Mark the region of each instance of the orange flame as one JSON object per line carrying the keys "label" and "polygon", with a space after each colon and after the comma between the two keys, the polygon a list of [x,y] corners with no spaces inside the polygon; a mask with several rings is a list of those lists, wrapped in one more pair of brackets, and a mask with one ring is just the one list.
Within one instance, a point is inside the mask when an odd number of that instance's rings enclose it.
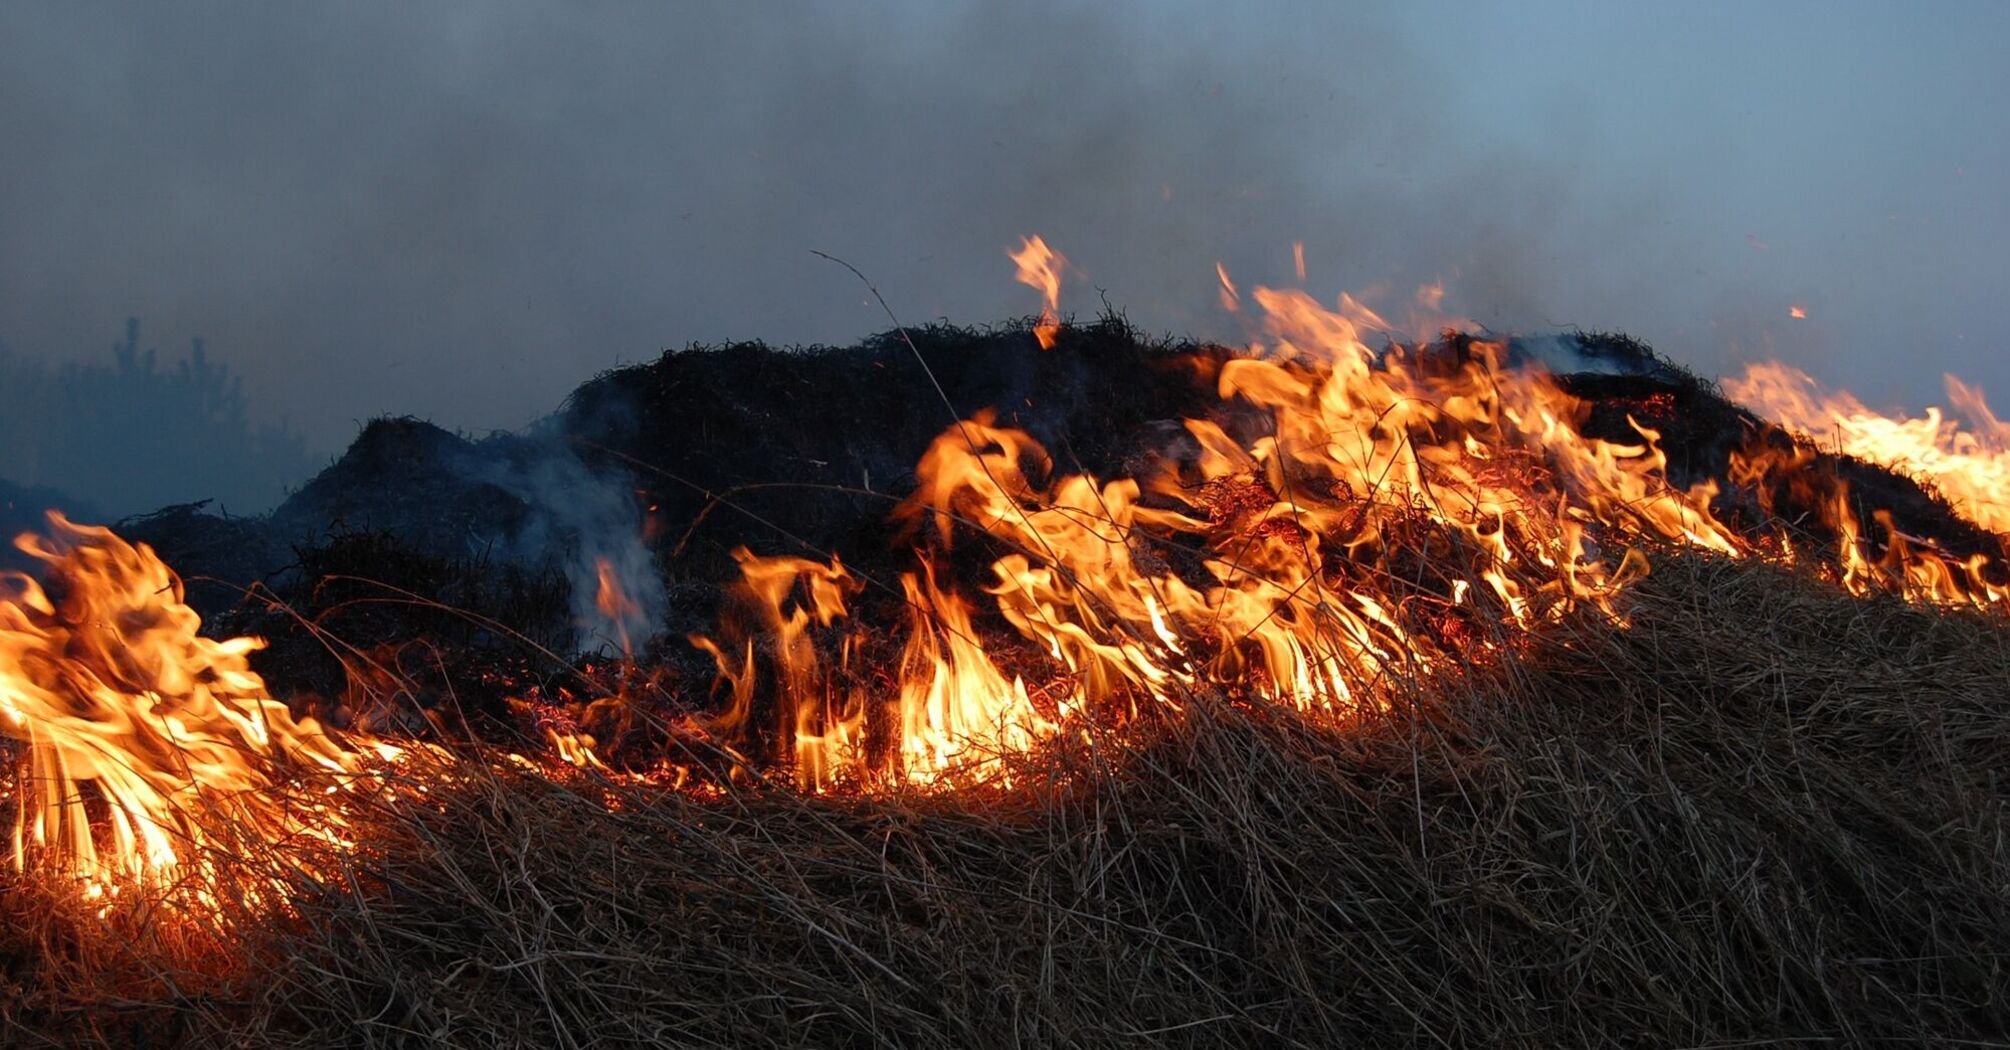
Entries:
{"label": "orange flame", "polygon": [[[985,532],[1011,551],[993,562],[989,607],[1046,658],[1039,689],[1005,670],[979,636],[970,602],[940,586],[930,558],[902,581],[910,619],[894,696],[877,699],[833,674],[812,634],[850,660],[862,636],[841,622],[856,584],[838,563],[739,554],[756,631],[700,644],[714,655],[730,704],[709,732],[743,732],[757,704],[775,703],[781,737],[793,741],[798,783],[815,790],[843,783],[960,781],[1009,774],[1008,761],[1084,718],[1129,718],[1152,706],[1174,713],[1219,688],[1344,717],[1382,705],[1391,676],[1429,676],[1472,656],[1475,640],[1533,628],[1580,608],[1617,618],[1611,599],[1645,569],[1638,554],[1592,543],[1591,533],[1693,544],[1735,556],[1745,549],[1708,510],[1715,486],[1670,489],[1656,432],[1636,424],[1637,443],[1614,444],[1578,432],[1585,409],[1538,370],[1505,368],[1502,345],[1470,340],[1462,357],[1413,348],[1370,349],[1361,332],[1386,325],[1350,297],[1330,311],[1302,293],[1255,288],[1271,340],[1220,368],[1220,394],[1261,409],[1268,424],[1239,439],[1212,420],[1187,421],[1193,452],[1144,480],[1058,474],[1038,441],[982,412],[944,431],[924,455],[900,517],[951,547],[961,529]],[[1169,566],[1191,550],[1206,582]]]}
{"label": "orange flame", "polygon": [[597,585],[595,601],[597,610],[606,621],[614,627],[622,654],[626,657],[632,657],[632,641],[627,626],[641,616],[640,606],[629,597],[621,585],[618,572],[612,560],[604,555],[596,558],[596,575]]}
{"label": "orange flame", "polygon": [[1042,292],[1042,309],[1034,330],[1041,349],[1052,349],[1059,331],[1058,300],[1061,284],[1061,276],[1067,265],[1066,257],[1049,248],[1042,236],[1036,235],[1023,239],[1020,250],[1007,253],[1017,267],[1017,280]]}
{"label": "orange flame", "polygon": [[1219,301],[1224,310],[1231,312],[1238,312],[1240,308],[1240,295],[1224,264],[1217,262],[1215,268],[1219,284]]}
{"label": "orange flame", "polygon": [[[270,697],[246,657],[263,644],[249,637],[218,641],[198,635],[199,617],[182,602],[181,582],[145,545],[131,546],[104,528],[77,526],[52,511],[48,540],[24,534],[15,545],[45,565],[50,587],[11,573],[0,601],[0,732],[26,746],[18,776],[13,851],[17,869],[38,863],[78,879],[93,897],[138,881],[161,887],[177,883],[213,900],[217,868],[246,841],[310,840],[341,846],[347,824],[333,798],[362,770],[367,755],[333,739],[312,719],[295,719],[286,705]],[[393,759],[401,750],[384,743],[371,748],[376,758]]]}

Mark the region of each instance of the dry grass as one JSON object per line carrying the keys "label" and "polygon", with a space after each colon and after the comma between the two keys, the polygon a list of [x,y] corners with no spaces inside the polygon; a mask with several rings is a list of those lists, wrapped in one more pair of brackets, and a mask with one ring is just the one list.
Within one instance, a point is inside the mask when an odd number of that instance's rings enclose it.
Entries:
{"label": "dry grass", "polygon": [[596,788],[496,773],[440,794],[437,810],[386,811],[341,880],[303,887],[298,921],[265,925],[223,964],[214,952],[170,965],[174,945],[119,943],[114,929],[79,928],[24,886],[8,893],[3,1014],[10,1045],[554,1046],[1703,1046],[2002,1043],[2010,1029],[2010,783],[2010,629],[1985,619],[1851,599],[1788,573],[1687,556],[1665,559],[1632,601],[1630,629],[1579,626],[1504,666],[1435,688],[1422,710],[1342,733],[1285,716],[1203,703],[1191,720],[1049,758],[1044,778],[997,795],[822,801],[753,788],[710,800],[625,788],[611,813]]}

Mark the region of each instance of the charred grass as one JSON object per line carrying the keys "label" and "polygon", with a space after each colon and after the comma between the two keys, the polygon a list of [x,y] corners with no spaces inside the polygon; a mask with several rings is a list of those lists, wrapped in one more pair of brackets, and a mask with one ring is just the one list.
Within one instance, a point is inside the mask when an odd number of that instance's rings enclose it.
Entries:
{"label": "charred grass", "polygon": [[1993,619],[1856,599],[1780,570],[1674,555],[1628,599],[1629,626],[1568,625],[1508,660],[1433,680],[1394,713],[1341,729],[1225,702],[1195,701],[1187,718],[1049,753],[1010,789],[824,800],[753,783],[715,797],[485,771],[369,817],[366,842],[329,877],[297,877],[297,915],[267,915],[218,945],[139,938],[84,920],[22,880],[8,886],[0,1012],[9,1045],[184,1046],[1504,1046],[1999,1045],[2010,1031],[2010,783],[2010,631]]}

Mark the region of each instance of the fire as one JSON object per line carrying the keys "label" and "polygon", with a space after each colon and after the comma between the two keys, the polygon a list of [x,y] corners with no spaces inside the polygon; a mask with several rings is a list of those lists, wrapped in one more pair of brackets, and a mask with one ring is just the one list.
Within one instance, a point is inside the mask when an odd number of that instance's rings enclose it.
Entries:
{"label": "fire", "polygon": [[632,643],[627,626],[641,616],[640,607],[622,588],[617,570],[611,558],[602,556],[595,559],[597,588],[595,599],[596,608],[603,618],[615,628],[619,645],[624,656],[632,656]]}
{"label": "fire", "polygon": [[[1506,367],[1504,345],[1470,339],[1456,352],[1417,347],[1370,348],[1365,333],[1387,326],[1349,297],[1330,310],[1303,293],[1257,288],[1269,340],[1219,369],[1220,396],[1257,408],[1266,422],[1235,434],[1219,421],[1187,420],[1190,448],[1147,477],[1106,480],[1058,471],[1040,442],[982,412],[943,431],[920,460],[917,487],[897,512],[915,542],[920,568],[902,577],[907,636],[890,696],[841,672],[870,642],[848,619],[850,599],[865,589],[839,562],[741,553],[738,627],[722,638],[695,638],[717,663],[726,712],[701,727],[710,735],[749,743],[759,737],[752,713],[773,708],[773,738],[791,741],[798,783],[813,790],[843,784],[960,782],[1009,774],[1007,759],[1085,719],[1120,722],[1154,709],[1171,716],[1209,696],[1245,696],[1346,719],[1380,708],[1392,679],[1441,674],[1488,646],[1580,610],[1617,619],[1613,598],[1645,568],[1629,541],[1686,543],[1737,556],[1745,549],[1708,509],[1716,488],[1671,489],[1655,431],[1635,425],[1637,441],[1617,445],[1578,432],[1584,409],[1538,369]],[[944,587],[939,563],[960,543],[979,533],[1002,548],[980,606]],[[1030,647],[1006,669],[975,615],[980,608]]]}
{"label": "fire", "polygon": [[[715,669],[714,702],[669,718],[665,734],[708,744],[734,777],[779,765],[807,792],[1009,783],[1042,745],[1214,703],[1271,703],[1342,724],[1384,711],[1404,684],[1453,674],[1572,616],[1623,625],[1622,593],[1646,571],[1645,547],[1690,547],[1730,557],[1798,556],[1791,536],[1769,547],[1717,518],[1718,482],[1673,486],[1658,431],[1631,418],[1620,441],[1587,434],[1591,410],[1538,365],[1512,361],[1506,344],[1456,332],[1406,344],[1376,312],[1346,294],[1330,307],[1301,291],[1237,287],[1217,265],[1223,304],[1247,311],[1259,338],[1240,353],[1193,362],[1212,380],[1224,411],[1184,421],[1184,435],[1131,477],[1062,470],[1041,442],[983,409],[940,431],[891,522],[913,561],[907,571],[871,580],[837,558],[733,552],[739,571],[714,630],[689,638]],[[19,743],[13,861],[73,876],[93,894],[133,885],[187,885],[217,901],[221,865],[247,843],[350,845],[354,799],[387,789],[378,771],[405,752],[363,735],[341,740],[271,695],[248,661],[259,640],[204,638],[172,572],[148,548],[53,515],[50,538],[16,541],[45,566],[45,583],[16,575],[0,595],[0,732]],[[1966,431],[1932,408],[1924,419],[1886,418],[1777,364],[1726,386],[1734,396],[1854,455],[1918,472],[1984,528],[2010,532],[2010,433],[1975,390],[1949,379]],[[1812,469],[1813,450],[1786,442],[1748,446],[1733,457],[1728,484],[1819,509],[1842,585],[1938,601],[2003,602],[2000,568],[1981,555],[1958,558],[1856,506],[1842,481]],[[583,728],[637,703],[628,625],[640,614],[614,563],[598,560],[598,612],[622,631],[622,680],[539,725],[549,749],[539,769],[617,778],[632,767]],[[1035,335],[1052,347],[1063,258],[1034,236],[1011,256],[1045,303]],[[1432,283],[1413,302],[1435,316],[1444,290]],[[694,768],[665,760],[666,781],[682,787]],[[982,569],[982,582],[959,588],[953,564]]]}
{"label": "fire", "polygon": [[1024,239],[1020,250],[1007,253],[1017,267],[1017,280],[1042,292],[1042,308],[1034,330],[1042,349],[1051,349],[1055,344],[1059,329],[1058,301],[1062,274],[1067,265],[1066,257],[1049,248],[1042,236],[1035,235]]}
{"label": "fire", "polygon": [[1219,301],[1224,310],[1232,313],[1240,311],[1240,294],[1224,265],[1218,261],[1215,265],[1219,288]]}
{"label": "fire", "polygon": [[1789,310],[1789,315],[1791,319],[1806,319],[1808,315],[1805,308],[1797,305],[1792,305]]}
{"label": "fire", "polygon": [[345,745],[271,696],[246,659],[262,643],[246,637],[219,641],[199,636],[199,617],[182,602],[180,580],[145,546],[131,546],[104,528],[79,526],[52,512],[50,537],[22,536],[16,546],[46,565],[47,587],[26,576],[9,575],[0,602],[0,732],[23,745],[16,783],[13,859],[16,867],[42,866],[78,880],[92,897],[135,884],[190,887],[199,899],[214,894],[219,867],[249,842],[310,841],[343,846],[347,825],[336,799],[374,759],[395,758],[401,749],[381,744],[366,752]]}
{"label": "fire", "polygon": [[[1731,458],[1731,479],[1760,493],[1764,504],[1769,493],[1785,490],[1812,507],[1812,522],[1835,537],[1834,578],[1849,591],[1860,596],[1889,591],[1918,602],[1956,606],[2001,607],[2010,597],[2000,563],[1979,552],[1961,558],[1939,548],[1931,541],[1901,532],[1888,509],[1872,509],[1866,522],[1847,482],[1830,471],[1809,469],[1815,455],[1805,447],[1787,450],[1762,445],[1735,452]],[[1789,538],[1781,537],[1784,557],[1790,563],[1800,558]]]}
{"label": "fire", "polygon": [[2010,533],[2010,426],[1997,418],[1980,390],[1951,375],[1944,377],[1949,398],[1963,422],[1939,407],[1929,407],[1921,417],[1877,413],[1847,392],[1825,390],[1809,374],[1779,363],[1749,365],[1741,377],[1724,382],[1726,395],[1819,443],[1833,443],[1838,451],[1928,480],[1965,516],[1994,533]]}
{"label": "fire", "polygon": [[[761,557],[742,549],[735,551],[743,576],[734,589],[739,625],[724,644],[706,635],[691,640],[712,655],[729,701],[722,713],[689,727],[719,739],[736,740],[753,735],[752,714],[765,689],[776,702],[778,735],[792,742],[797,780],[805,789],[822,790],[844,783],[877,784],[983,780],[1003,771],[1003,756],[1024,753],[1056,728],[1035,709],[1022,680],[1007,680],[980,643],[966,601],[938,587],[932,564],[901,578],[908,614],[895,695],[881,705],[864,689],[846,686],[842,667],[853,660],[866,638],[848,622],[847,598],[863,586],[841,563],[783,556]],[[878,757],[868,748],[869,712],[880,706],[898,741]],[[842,624],[838,666],[831,666],[815,643],[813,629],[829,630]]]}
{"label": "fire", "polygon": [[[1508,366],[1505,345],[1467,337],[1376,349],[1366,340],[1389,324],[1349,295],[1329,309],[1300,291],[1251,290],[1267,337],[1218,369],[1219,395],[1260,412],[1261,426],[1188,419],[1189,447],[1143,477],[1106,480],[1060,472],[1041,443],[983,411],[944,430],[919,461],[916,488],[896,512],[914,542],[918,567],[899,578],[905,629],[891,681],[858,671],[886,653],[852,607],[868,586],[838,561],[739,552],[733,612],[717,635],[692,637],[716,664],[722,704],[681,727],[743,756],[767,751],[788,755],[802,790],[1010,781],[1013,759],[1080,725],[1178,713],[1210,697],[1247,697],[1343,720],[1379,709],[1393,681],[1441,674],[1577,610],[1623,622],[1614,599],[1646,569],[1636,544],[1669,543],[1744,558],[1758,548],[1714,517],[1715,482],[1672,488],[1656,430],[1633,421],[1634,441],[1608,442],[1580,431],[1588,410],[1536,365]],[[1951,559],[1874,514],[1875,537],[1852,511],[1846,487],[1807,469],[1809,452],[1752,447],[1734,456],[1730,479],[1767,497],[1784,486],[1823,486],[1813,496],[1836,541],[1836,578],[1858,594],[1885,589],[1932,601],[2002,601],[1985,558]],[[944,585],[941,565],[956,546],[979,534],[1003,548],[979,603]],[[565,762],[605,771],[588,736],[554,737]],[[2001,427],[1965,386],[1956,395],[1996,436]],[[1435,283],[1417,292],[1416,305],[1437,311],[1444,292]],[[1002,631],[1031,646],[1006,659],[998,642]],[[602,577],[603,612],[618,612],[619,593]],[[1242,295],[1218,266],[1225,297]]]}

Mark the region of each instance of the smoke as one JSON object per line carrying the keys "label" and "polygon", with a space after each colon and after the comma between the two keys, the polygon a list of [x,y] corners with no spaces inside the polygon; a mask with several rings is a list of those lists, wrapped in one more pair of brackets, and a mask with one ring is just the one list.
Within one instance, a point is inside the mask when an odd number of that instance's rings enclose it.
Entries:
{"label": "smoke", "polygon": [[512,540],[510,554],[531,562],[556,558],[569,579],[577,651],[624,651],[639,647],[660,633],[668,598],[643,537],[643,524],[632,486],[617,468],[594,471],[555,435],[545,435],[532,446],[526,457],[485,464],[476,480],[492,483],[527,503],[529,515]]}
{"label": "smoke", "polygon": [[[1836,18],[1789,4],[1658,10],[1645,5],[1285,4],[919,4],[362,3],[313,6],[125,3],[0,6],[0,336],[24,355],[84,361],[129,314],[171,346],[197,336],[242,379],[253,418],[291,421],[323,455],[346,443],[359,419],[411,413],[459,429],[517,428],[595,371],[693,340],[854,341],[885,321],[849,275],[809,254],[825,249],[863,268],[906,319],[984,323],[1038,308],[1003,253],[1035,232],[1072,260],[1062,310],[1095,312],[1101,294],[1147,328],[1235,338],[1237,321],[1212,308],[1217,259],[1246,285],[1292,283],[1291,242],[1304,241],[1311,290],[1402,302],[1420,282],[1443,279],[1449,308],[1504,332],[1579,326],[1630,332],[1707,374],[1754,356],[1784,355],[1832,382],[1915,402],[1936,396],[1940,370],[2010,387],[2010,367],[1989,352],[2010,224],[2010,141],[1993,111],[2003,95],[1995,55],[2010,9],[1969,7]],[[180,498],[211,496],[193,477]]]}
{"label": "smoke", "polygon": [[1635,346],[1612,344],[1573,333],[1512,337],[1506,342],[1509,360],[1535,360],[1551,373],[1643,376],[1668,380],[1675,379],[1679,374],[1667,364]]}

